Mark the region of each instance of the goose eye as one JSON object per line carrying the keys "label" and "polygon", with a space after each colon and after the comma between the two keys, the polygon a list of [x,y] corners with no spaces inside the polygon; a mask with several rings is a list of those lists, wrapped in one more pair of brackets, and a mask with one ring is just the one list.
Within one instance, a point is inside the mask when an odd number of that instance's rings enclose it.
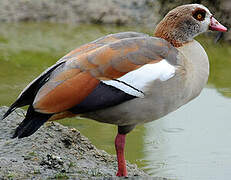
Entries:
{"label": "goose eye", "polygon": [[198,9],[200,10],[196,10],[193,12],[193,16],[196,20],[200,21],[203,21],[205,19],[206,11],[202,9]]}
{"label": "goose eye", "polygon": [[198,20],[201,20],[202,19],[202,15],[200,14],[198,14],[197,17]]}

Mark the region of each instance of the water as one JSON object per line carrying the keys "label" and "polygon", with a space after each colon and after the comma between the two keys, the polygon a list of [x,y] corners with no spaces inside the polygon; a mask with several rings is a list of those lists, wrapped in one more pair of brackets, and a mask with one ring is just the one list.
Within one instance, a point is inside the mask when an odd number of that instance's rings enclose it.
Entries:
{"label": "water", "polygon": [[[165,177],[172,179],[187,180],[203,180],[230,179],[231,175],[230,166],[231,168],[231,135],[230,131],[231,127],[231,115],[230,111],[231,107],[231,47],[227,44],[214,44],[210,37],[199,37],[199,40],[205,48],[210,58],[211,69],[211,73],[208,84],[199,97],[183,107],[160,120],[139,126],[128,135],[126,145],[126,159],[136,164],[145,171],[152,176]],[[130,27],[98,26],[87,25],[73,26],[62,24],[28,23],[21,23],[17,24],[1,24],[0,33],[0,105],[10,105],[15,99],[21,90],[34,78],[45,69],[71,50],[80,45],[107,34],[124,31],[134,31],[145,32],[151,34],[151,29],[146,29]],[[115,154],[114,147],[114,138],[116,134],[116,127],[112,125],[98,123],[91,120],[73,118],[59,121],[68,126],[77,128],[86,136],[99,148],[104,150],[111,154]]]}

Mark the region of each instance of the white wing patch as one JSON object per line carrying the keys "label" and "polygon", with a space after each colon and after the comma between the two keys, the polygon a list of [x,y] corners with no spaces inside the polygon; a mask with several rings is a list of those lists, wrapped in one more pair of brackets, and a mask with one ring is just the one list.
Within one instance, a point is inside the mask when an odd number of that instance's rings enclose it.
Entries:
{"label": "white wing patch", "polygon": [[159,62],[154,64],[147,64],[143,66],[136,70],[132,71],[117,79],[118,81],[115,80],[103,81],[105,84],[113,86],[131,95],[139,97],[144,97],[145,93],[145,87],[152,82],[158,79],[162,81],[165,81],[169,79],[175,75],[175,67],[169,64],[166,60],[163,60]]}

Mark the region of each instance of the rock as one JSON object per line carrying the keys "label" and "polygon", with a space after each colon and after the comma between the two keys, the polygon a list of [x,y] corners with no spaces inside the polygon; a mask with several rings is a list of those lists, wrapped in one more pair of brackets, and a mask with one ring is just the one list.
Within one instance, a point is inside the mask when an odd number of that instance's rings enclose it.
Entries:
{"label": "rock", "polygon": [[[116,157],[108,154],[104,151],[96,149],[86,137],[82,136],[78,130],[65,127],[55,122],[49,122],[44,125],[33,135],[22,139],[11,139],[14,130],[24,117],[25,111],[21,109],[18,109],[7,118],[0,121],[0,179],[49,179],[53,178],[60,179],[72,179],[76,178],[87,179],[91,178],[100,179],[114,179],[116,174],[117,166]],[[148,176],[143,171],[138,169],[136,165],[128,164],[128,172],[131,179],[142,177],[141,179]],[[0,107],[0,119],[8,108],[6,107]]]}
{"label": "rock", "polygon": [[159,3],[154,0],[131,0],[127,1],[121,0],[110,0],[112,1],[104,0],[54,0],[50,1],[46,0],[38,0],[34,1],[28,0],[0,0],[0,21],[12,22],[25,21],[41,21],[73,23],[83,23],[106,24],[115,24],[119,25],[130,24],[146,24],[153,25],[160,19],[156,12],[159,10]]}

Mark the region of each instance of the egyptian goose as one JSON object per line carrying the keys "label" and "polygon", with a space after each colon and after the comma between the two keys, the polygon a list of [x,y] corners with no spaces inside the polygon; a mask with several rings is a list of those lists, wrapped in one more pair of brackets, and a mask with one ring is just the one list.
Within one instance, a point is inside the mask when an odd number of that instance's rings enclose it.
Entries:
{"label": "egyptian goose", "polygon": [[118,125],[118,133],[115,139],[115,146],[117,155],[118,167],[117,176],[127,176],[126,163],[124,156],[125,135],[129,132],[138,124],[149,122],[157,119],[175,110],[199,95],[207,81],[209,73],[209,64],[207,54],[201,45],[193,38],[209,29],[215,31],[227,31],[227,29],[216,20],[207,8],[202,5],[196,4],[189,4],[180,6],[170,11],[157,26],[154,33],[154,37],[142,33],[132,32],[127,32],[111,34],[84,45],[72,51],[62,58],[55,64],[45,71],[25,88],[3,117],[4,118],[17,108],[22,106],[29,105],[25,119],[21,123],[16,130],[13,137],[23,138],[31,135],[39,129],[47,120],[54,120],[66,117],[77,116],[75,115],[91,118],[97,121]]}

